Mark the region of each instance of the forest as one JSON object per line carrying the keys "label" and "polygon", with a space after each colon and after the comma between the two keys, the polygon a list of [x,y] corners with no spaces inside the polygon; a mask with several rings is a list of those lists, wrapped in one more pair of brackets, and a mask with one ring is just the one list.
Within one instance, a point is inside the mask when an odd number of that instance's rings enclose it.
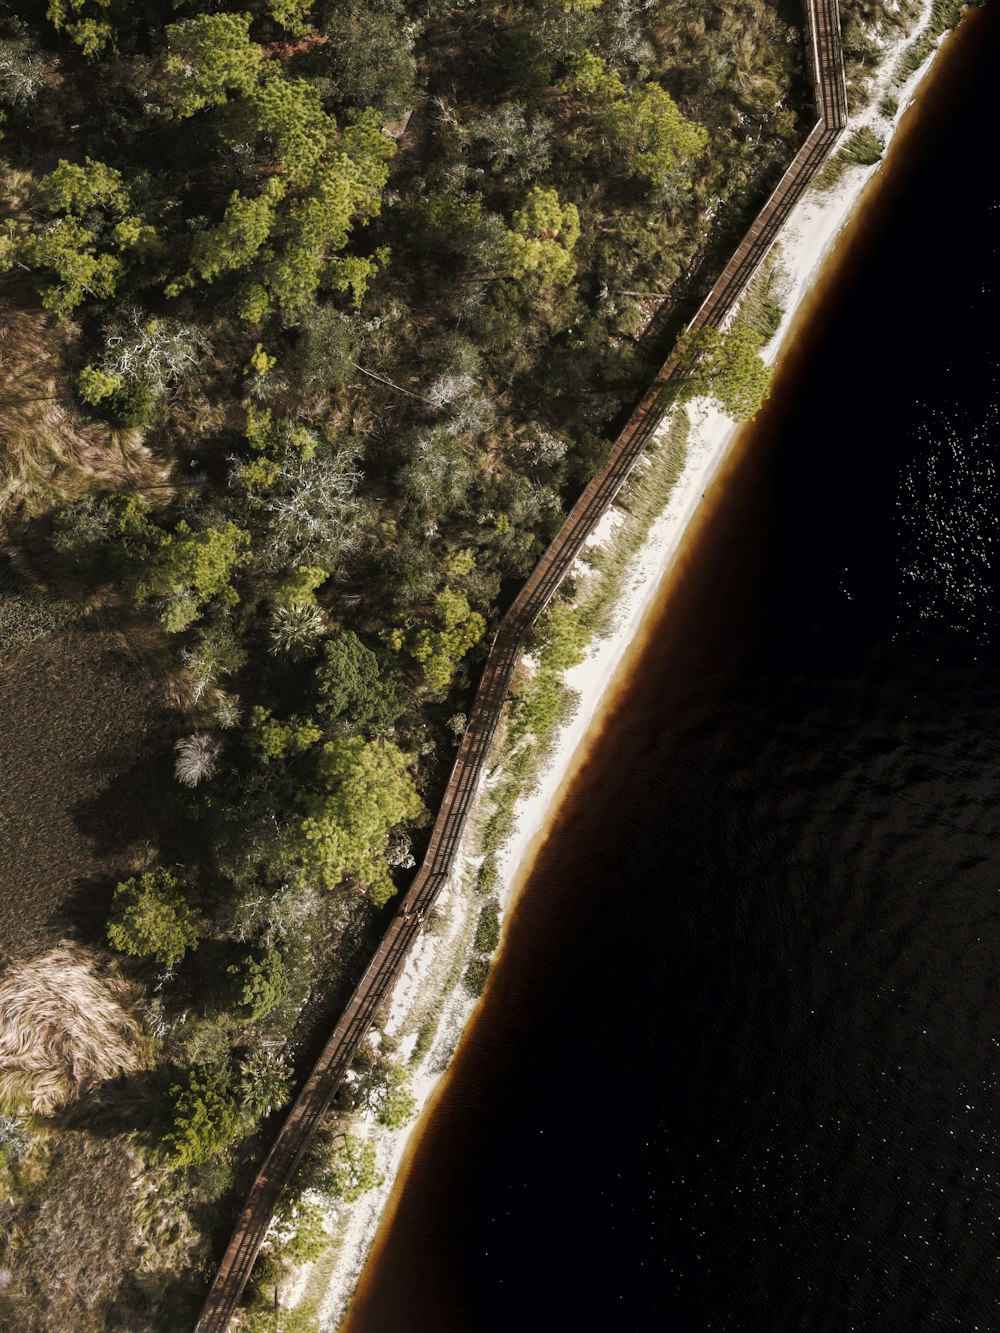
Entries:
{"label": "forest", "polygon": [[[169,1330],[191,1325],[254,1165],[420,855],[493,629],[726,256],[814,120],[798,4],[768,0],[263,0],[236,9],[222,0],[13,0],[0,17],[0,417],[1,673],[26,692],[52,643],[82,654],[78,673],[58,678],[69,728],[85,673],[95,718],[119,717],[125,777],[76,817],[108,850],[80,893],[70,850],[42,886],[19,863],[3,889],[26,919],[49,893],[67,904],[24,945],[0,944],[0,1210],[4,1220],[0,1323],[25,1330]],[[280,1275],[324,1245],[318,1208],[290,1198],[248,1298],[245,1329],[314,1328],[309,1312],[273,1310]],[[767,387],[747,329],[711,338],[695,385],[738,415],[751,415]],[[374,1181],[370,1146],[330,1131],[306,1165],[311,1190],[348,1201]],[[392,1125],[410,1114],[405,1072],[389,1053],[367,1061],[346,1095]],[[856,96],[882,26],[903,21],[878,0],[843,6]],[[557,610],[539,633],[551,661],[565,659],[567,629]],[[116,843],[114,800],[127,790],[136,828]],[[524,728],[545,702],[521,701]],[[58,766],[44,799],[59,804]]]}

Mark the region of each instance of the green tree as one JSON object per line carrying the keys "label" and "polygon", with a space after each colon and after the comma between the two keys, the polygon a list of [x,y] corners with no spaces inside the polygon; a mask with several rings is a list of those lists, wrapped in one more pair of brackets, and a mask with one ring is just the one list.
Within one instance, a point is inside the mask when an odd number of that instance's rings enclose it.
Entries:
{"label": "green tree", "polygon": [[329,1246],[331,1238],[324,1225],[325,1213],[321,1206],[302,1199],[289,1198],[286,1193],[275,1211],[276,1232],[282,1256],[297,1265],[314,1262]]}
{"label": "green tree", "polygon": [[316,601],[316,591],[329,579],[329,571],[317,566],[300,565],[290,572],[281,582],[275,590],[275,602],[280,605],[291,606],[315,605]]}
{"label": "green tree", "polygon": [[400,20],[400,4],[378,0],[342,0],[323,7],[322,27],[337,72],[335,96],[342,105],[350,107],[375,107],[385,121],[400,116],[413,105],[415,64],[412,50],[413,42],[409,24]]}
{"label": "green tree", "polygon": [[314,4],[314,0],[268,0],[268,12],[291,36],[302,36],[309,31],[311,26],[310,17]]}
{"label": "green tree", "polygon": [[423,665],[426,684],[434,694],[443,695],[450,686],[459,662],[482,637],[487,624],[481,614],[472,610],[465,593],[446,587],[434,599],[436,627],[419,629],[412,633],[406,641],[408,649],[415,659]]}
{"label": "green tree", "polygon": [[293,718],[283,722],[272,715],[268,709],[258,705],[250,713],[250,743],[265,762],[280,761],[306,752],[322,738],[322,729],[310,720]]}
{"label": "green tree", "polygon": [[188,900],[177,878],[165,871],[159,870],[146,873],[119,883],[115,890],[107,930],[110,943],[120,951],[168,966],[178,963],[189,949],[196,947],[198,940],[198,913]]}
{"label": "green tree", "polygon": [[294,188],[308,183],[336,134],[337,123],[323,110],[319,89],[302,79],[288,78],[279,68],[269,67],[246,97],[248,127],[263,141],[285,180]]}
{"label": "green tree", "polygon": [[327,154],[315,170],[308,191],[290,203],[283,216],[274,259],[263,270],[264,287],[279,304],[287,322],[294,322],[306,311],[322,278],[328,272],[341,291],[351,287],[357,305],[372,274],[388,260],[386,250],[346,265],[338,256],[347,244],[354,224],[377,215],[388,174],[387,163],[396,147],[382,131],[378,116],[366,110],[342,131],[339,150]]}
{"label": "green tree", "polygon": [[351,1135],[346,1135],[341,1145],[332,1158],[324,1176],[323,1182],[333,1195],[348,1203],[353,1203],[364,1194],[380,1186],[385,1179],[376,1167],[376,1144],[370,1140],[361,1140]]}
{"label": "green tree", "polygon": [[234,999],[240,1018],[247,1022],[255,1022],[264,1018],[287,997],[288,981],[282,956],[274,947],[250,952],[238,963],[227,967],[227,973],[233,980]]}
{"label": "green tree", "polygon": [[91,4],[90,0],[48,0],[47,16],[57,31],[64,30],[81,49],[84,55],[89,58],[100,53],[109,45],[114,46],[115,27],[107,20],[111,0],[91,0],[101,18],[85,12]]}
{"label": "green tree", "polygon": [[704,327],[683,340],[678,351],[689,367],[684,383],[683,394],[686,399],[702,396],[714,399],[720,407],[737,421],[749,420],[756,414],[767,395],[771,372],[759,355],[761,336],[737,321],[729,331],[723,332],[713,327]]}
{"label": "green tree", "polygon": [[120,171],[87,157],[83,166],[62,159],[46,179],[43,189],[44,200],[49,209],[82,216],[94,210],[113,217],[121,216],[127,209],[129,199]]}
{"label": "green tree", "polygon": [[607,113],[607,124],[616,141],[630,157],[633,170],[649,179],[662,180],[669,177],[703,153],[708,143],[708,134],[704,127],[686,119],[668,93],[659,84],[649,83],[635,96],[614,102]]}
{"label": "green tree", "polygon": [[209,1161],[223,1151],[239,1136],[242,1126],[242,1115],[233,1087],[232,1075],[227,1067],[195,1067],[188,1071],[185,1081],[176,1084],[171,1088],[172,1124],[161,1139],[173,1165],[182,1167],[196,1165]]}
{"label": "green tree", "polygon": [[60,318],[66,317],[89,296],[104,300],[114,296],[129,259],[149,254],[156,241],[155,230],[129,211],[132,203],[120,172],[88,157],[83,166],[62,160],[43,184],[43,201],[52,219],[21,239],[16,249],[26,264],[51,271],[55,280],[43,291],[42,304]]}
{"label": "green tree", "polygon": [[704,152],[708,144],[708,134],[704,127],[685,118],[670,95],[657,83],[647,82],[634,92],[629,91],[618,74],[609,68],[603,59],[588,50],[576,60],[564,89],[581,94],[589,108],[596,105],[603,126],[634,172],[651,179],[662,180],[675,174]]}
{"label": "green tree", "polygon": [[324,645],[323,660],[315,674],[320,698],[319,709],[330,721],[341,720],[352,729],[368,735],[390,730],[403,708],[397,681],[393,676],[384,676],[377,655],[366,647],[353,631],[348,630],[332,635]]}
{"label": "green tree", "polygon": [[362,332],[357,321],[328,304],[315,306],[305,312],[297,328],[298,340],[292,352],[292,368],[295,379],[308,394],[321,394],[340,389],[353,374]]}
{"label": "green tree", "polygon": [[249,37],[252,15],[245,13],[204,14],[166,27],[168,53],[165,67],[169,79],[170,95],[175,116],[186,118],[205,108],[226,102],[229,93],[247,93],[256,85],[263,59],[263,52]]}
{"label": "green tree", "polygon": [[221,221],[215,226],[196,235],[192,246],[190,268],[186,274],[170,283],[165,290],[168,296],[175,296],[185,288],[192,286],[197,278],[210,283],[223,273],[244,269],[259,253],[270,237],[275,224],[277,204],[285,194],[284,184],[275,177],[266,182],[261,194],[255,197],[246,197],[238,190],[232,193]]}
{"label": "green tree", "polygon": [[315,435],[306,427],[286,419],[275,420],[270,409],[261,410],[251,406],[248,410],[246,430],[246,437],[252,453],[251,459],[238,467],[236,477],[247,490],[262,490],[272,487],[281,475],[281,465],[295,458],[310,460],[316,452],[317,442]]}
{"label": "green tree", "polygon": [[200,279],[210,283],[222,273],[245,273],[237,311],[246,322],[259,323],[278,306],[287,323],[294,323],[306,313],[320,283],[325,277],[336,290],[350,291],[357,306],[373,274],[388,261],[388,252],[383,249],[368,257],[342,255],[355,225],[377,215],[395,143],[382,132],[379,116],[366,109],[340,130],[324,111],[315,88],[301,80],[291,80],[274,69],[245,97],[246,119],[268,151],[279,158],[261,193],[253,198],[234,191],[221,222],[194,236],[189,270],[166,287],[167,295],[174,296]]}
{"label": "green tree", "polygon": [[156,596],[167,599],[160,619],[168,632],[178,632],[187,628],[200,613],[202,606],[214,597],[224,594],[229,602],[239,600],[231,585],[232,576],[248,559],[249,538],[247,533],[232,522],[196,531],[183,519],[173,532],[163,537],[144,564],[135,582],[135,593],[142,601]]}
{"label": "green tree", "polygon": [[618,74],[609,68],[604,60],[593,52],[584,51],[573,63],[569,76],[563,84],[563,90],[575,92],[592,101],[607,104],[625,100],[626,95],[625,86]]}
{"label": "green tree", "polygon": [[579,212],[574,204],[560,204],[557,191],[535,185],[529,192],[522,207],[513,214],[513,228],[508,234],[511,270],[515,277],[523,278],[533,273],[543,282],[563,286],[571,282],[577,271],[571,254],[580,233]]}
{"label": "green tree", "polygon": [[80,372],[78,383],[79,394],[83,401],[94,406],[118,393],[123,388],[123,381],[121,376],[112,372],[106,372],[97,367],[87,365]]}
{"label": "green tree", "polygon": [[443,259],[455,254],[462,254],[471,247],[467,238],[475,238],[481,233],[483,216],[481,199],[458,199],[451,195],[440,193],[428,193],[415,200],[407,210],[410,221],[413,242],[422,250]]}
{"label": "green tree", "polygon": [[292,824],[285,842],[289,858],[300,863],[302,879],[316,878],[332,888],[348,875],[362,881],[375,903],[385,902],[395,891],[385,860],[388,834],[399,823],[417,818],[424,810],[408,771],[409,758],[389,742],[366,742],[355,736],[325,743],[317,767],[317,788],[303,797],[301,815]]}
{"label": "green tree", "polygon": [[391,1130],[403,1129],[416,1115],[417,1103],[410,1090],[410,1077],[407,1070],[400,1065],[392,1064],[389,1069],[383,1093],[378,1102],[376,1117],[379,1124]]}
{"label": "green tree", "polygon": [[56,275],[57,280],[43,291],[42,303],[46,309],[61,317],[66,317],[89,296],[99,299],[107,299],[114,295],[123,269],[120,258],[112,253],[94,253],[96,236],[77,219],[69,216],[60,220],[53,229],[28,239],[22,251],[29,264],[46,268]]}

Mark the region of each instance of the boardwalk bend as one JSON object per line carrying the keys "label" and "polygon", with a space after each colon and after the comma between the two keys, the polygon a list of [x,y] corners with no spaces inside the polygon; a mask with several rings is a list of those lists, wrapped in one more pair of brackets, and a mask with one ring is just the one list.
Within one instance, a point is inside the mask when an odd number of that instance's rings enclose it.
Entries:
{"label": "boardwalk bend", "polygon": [[[224,1333],[236,1308],[280,1196],[360,1044],[392,988],[421,927],[420,923],[450,874],[525,634],[543,611],[661,423],[682,368],[673,355],[663,365],[612,448],[607,466],[586,488],[499,626],[422,865],[376,952],[288,1114],[256,1178],[205,1301],[194,1333]],[[837,141],[848,119],[838,0],[807,0],[809,58],[819,119],[689,325],[690,330],[719,324],[732,310],[798,202]]]}

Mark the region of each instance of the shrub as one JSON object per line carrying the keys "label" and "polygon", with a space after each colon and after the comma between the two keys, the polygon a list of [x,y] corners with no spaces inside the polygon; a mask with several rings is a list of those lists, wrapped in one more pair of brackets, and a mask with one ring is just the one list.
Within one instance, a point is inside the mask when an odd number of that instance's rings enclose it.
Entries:
{"label": "shrub", "polygon": [[314,603],[299,602],[279,605],[275,608],[269,630],[269,649],[275,656],[285,657],[294,662],[303,660],[316,650],[326,627],[321,609]]}
{"label": "shrub", "polygon": [[194,787],[203,781],[211,778],[215,770],[220,747],[219,741],[207,733],[196,733],[176,741],[175,747],[175,777],[185,786]]}
{"label": "shrub", "polygon": [[173,966],[183,958],[188,949],[196,946],[198,941],[197,921],[198,915],[181,890],[179,880],[168,872],[160,870],[145,873],[118,884],[115,891],[107,932],[112,945],[123,952],[142,957],[167,966]]}
{"label": "shrub", "polygon": [[23,1116],[19,1115],[0,1114],[0,1168],[10,1164],[16,1164],[26,1153],[32,1142],[33,1136]]}
{"label": "shrub", "polygon": [[317,1306],[312,1301],[304,1301],[290,1309],[273,1308],[248,1311],[242,1313],[239,1326],[242,1333],[319,1333],[320,1326]]}
{"label": "shrub", "polygon": [[857,165],[872,165],[880,160],[884,151],[884,143],[870,126],[863,126],[847,137],[841,149],[829,159],[815,178],[815,186],[819,191],[829,190],[837,184],[850,166]]}
{"label": "shrub", "polygon": [[325,1213],[320,1205],[298,1198],[290,1198],[286,1193],[275,1211],[275,1235],[281,1256],[294,1264],[304,1264],[314,1262],[324,1251],[330,1243],[330,1236],[324,1227]]}
{"label": "shrub", "polygon": [[273,947],[260,951],[255,951],[245,956],[241,963],[230,966],[227,971],[234,981],[235,1000],[240,1016],[244,1021],[255,1022],[267,1016],[287,996],[288,982],[281,953]]}
{"label": "shrub", "polygon": [[231,586],[232,575],[249,559],[249,535],[232,521],[195,531],[186,520],[181,520],[172,533],[161,535],[149,552],[133,587],[138,599],[162,598],[167,600],[160,619],[168,633],[180,632],[198,617],[205,603],[221,595],[224,601],[233,603],[239,600]]}
{"label": "shrub", "polygon": [[476,997],[481,996],[485,989],[489,976],[491,965],[489,960],[485,958],[474,958],[469,963],[463,976],[463,983],[469,993]]}
{"label": "shrub", "polygon": [[491,854],[485,856],[477,873],[475,887],[478,894],[485,895],[495,891],[499,881],[499,872],[495,854]]}
{"label": "shrub", "polygon": [[240,1064],[240,1097],[242,1106],[254,1118],[263,1117],[287,1103],[290,1097],[292,1084],[288,1069],[266,1054],[251,1055]]}
{"label": "shrub", "polygon": [[227,1068],[196,1067],[188,1072],[186,1080],[173,1086],[170,1091],[172,1103],[172,1124],[161,1140],[175,1166],[199,1165],[215,1157],[231,1144],[240,1133],[241,1112],[233,1091],[231,1074]]}
{"label": "shrub", "polygon": [[710,327],[703,327],[687,337],[679,353],[690,358],[689,368],[682,392],[686,399],[703,396],[714,400],[720,408],[737,421],[749,420],[756,414],[768,391],[770,371],[759,355],[762,339],[754,330],[737,322],[726,332]]}
{"label": "shrub", "polygon": [[481,910],[474,939],[474,949],[480,953],[489,954],[495,950],[499,942],[500,934],[500,905],[498,899],[490,899]]}

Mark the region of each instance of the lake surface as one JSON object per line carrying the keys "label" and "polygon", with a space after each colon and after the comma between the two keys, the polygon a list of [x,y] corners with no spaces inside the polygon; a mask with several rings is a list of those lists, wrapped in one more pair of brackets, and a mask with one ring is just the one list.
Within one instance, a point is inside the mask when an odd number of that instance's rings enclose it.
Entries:
{"label": "lake surface", "polygon": [[407,1180],[347,1319],[350,1333],[507,1333],[518,1330],[826,1330],[1000,1329],[1000,392],[997,385],[1000,187],[992,162],[1000,68],[1000,6],[992,2],[959,36],[879,192],[777,383],[773,400],[714,495],[642,654],[530,876],[482,1007],[419,1141]]}

